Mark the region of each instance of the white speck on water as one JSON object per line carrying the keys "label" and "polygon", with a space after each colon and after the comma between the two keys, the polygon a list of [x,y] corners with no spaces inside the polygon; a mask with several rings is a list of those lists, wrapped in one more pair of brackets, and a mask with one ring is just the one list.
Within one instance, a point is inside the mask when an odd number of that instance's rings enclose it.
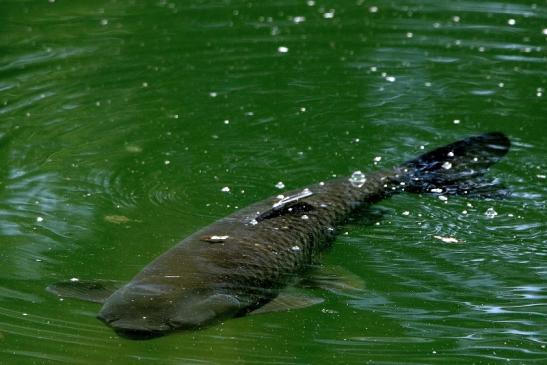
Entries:
{"label": "white speck on water", "polygon": [[300,107],[300,112],[306,112],[307,108],[306,110],[306,107]]}
{"label": "white speck on water", "polygon": [[229,235],[213,235],[209,237],[210,240],[215,241],[223,241],[229,238]]}
{"label": "white speck on water", "polygon": [[467,210],[463,210],[462,213],[462,214],[467,215],[468,213],[468,211]]}
{"label": "white speck on water", "polygon": [[424,145],[420,145],[419,147],[422,151],[423,149],[424,151],[425,147]]}
{"label": "white speck on water", "polygon": [[406,35],[407,38],[412,38],[413,37],[413,33],[411,32],[407,32]]}
{"label": "white speck on water", "polygon": [[459,243],[460,241],[453,237],[433,236],[435,238],[442,241],[446,243]]}
{"label": "white speck on water", "polygon": [[22,313],[23,316],[28,316],[28,313]]}
{"label": "white speck on water", "polygon": [[349,179],[349,180],[352,185],[352,186],[357,187],[359,188],[363,186],[366,181],[366,177],[360,170],[353,172],[353,173]]}
{"label": "white speck on water", "polygon": [[319,183],[320,186],[324,186],[326,184],[322,181],[320,182]]}
{"label": "white speck on water", "polygon": [[377,13],[379,9],[377,6],[370,6],[369,8],[369,12],[373,13]]}
{"label": "white speck on water", "polygon": [[300,251],[301,249],[299,246],[295,245],[294,247],[293,245],[291,249],[294,251]]}
{"label": "white speck on water", "polygon": [[277,195],[276,198],[280,200],[284,199],[286,197],[284,195],[280,194],[281,195]]}
{"label": "white speck on water", "polygon": [[478,160],[477,156],[476,158],[475,156],[473,159],[473,162],[477,162]]}
{"label": "white speck on water", "polygon": [[70,282],[79,282],[79,278],[74,277],[70,279]]}
{"label": "white speck on water", "polygon": [[541,97],[543,94],[543,88],[540,87],[536,89],[536,95],[537,97]]}
{"label": "white speck on water", "polygon": [[442,193],[443,191],[442,189],[438,188],[437,188],[430,189],[430,192],[437,193]]}
{"label": "white speck on water", "polygon": [[[285,184],[281,181],[279,181],[276,185],[275,183],[275,187],[279,189],[283,189],[285,188]],[[281,199],[283,199],[282,197]]]}
{"label": "white speck on water", "polygon": [[37,222],[43,222],[44,218],[40,216],[39,215],[36,219]]}
{"label": "white speck on water", "polygon": [[373,158],[374,162],[380,162],[382,158],[381,156],[377,156]]}
{"label": "white speck on water", "polygon": [[334,18],[335,14],[335,10],[333,9],[329,10],[329,11],[324,13],[323,16],[326,19],[330,19]]}
{"label": "white speck on water", "polygon": [[505,83],[502,82],[498,83],[498,86],[501,88],[505,87],[504,86],[504,84]]}
{"label": "white speck on water", "polygon": [[148,83],[149,82],[143,82],[142,85],[142,87],[147,88],[149,86]]}
{"label": "white speck on water", "polygon": [[434,350],[433,349],[432,354],[436,354],[438,353]]}
{"label": "white speck on water", "polygon": [[485,213],[484,213],[487,218],[492,219],[499,214],[493,209],[495,208],[491,207],[487,209]]}
{"label": "white speck on water", "polygon": [[380,224],[380,222],[376,222],[375,225],[379,226]]}
{"label": "white speck on water", "polygon": [[147,316],[142,316],[142,319],[147,319]]}
{"label": "white speck on water", "polygon": [[100,22],[101,25],[104,26],[108,25],[109,22],[108,19],[102,19]]}
{"label": "white speck on water", "polygon": [[508,25],[512,26],[516,24],[516,20],[511,18],[512,19],[508,19],[507,24],[508,22]]}
{"label": "white speck on water", "polygon": [[289,50],[289,48],[285,46],[279,46],[278,48],[278,52],[281,53],[287,53]]}
{"label": "white speck on water", "polygon": [[306,215],[302,215],[301,218],[301,219],[305,220],[308,220],[310,218]]}
{"label": "white speck on water", "polygon": [[439,22],[435,22],[434,24],[433,22],[433,27],[437,29],[438,28],[440,28],[441,24]]}
{"label": "white speck on water", "polygon": [[226,120],[225,119],[223,123],[226,125],[227,125],[231,122],[227,119]]}
{"label": "white speck on water", "polygon": [[43,260],[38,258],[34,260],[37,262],[42,262]]}
{"label": "white speck on water", "polygon": [[315,5],[315,1],[313,0],[308,0],[307,3],[308,7],[309,5],[310,7]]}
{"label": "white speck on water", "polygon": [[449,162],[447,161],[443,163],[442,166],[444,169],[448,170],[452,168],[452,164]]}
{"label": "white speck on water", "polygon": [[297,24],[304,22],[306,20],[304,16],[296,16],[293,18],[293,22]]}
{"label": "white speck on water", "polygon": [[446,155],[449,157],[454,157],[454,153],[451,151]]}
{"label": "white speck on water", "polygon": [[536,174],[537,178],[542,179],[546,179],[546,175],[538,174],[537,176]]}
{"label": "white speck on water", "polygon": [[409,211],[405,211],[401,214],[406,216],[410,215],[410,212]]}
{"label": "white speck on water", "polygon": [[511,212],[510,214],[509,212],[508,217],[514,217],[514,216]]}
{"label": "white speck on water", "polygon": [[255,219],[252,219],[249,223],[252,225],[257,225],[258,223],[259,222]]}
{"label": "white speck on water", "polygon": [[542,31],[543,34],[546,35],[547,35],[547,28],[544,28]]}
{"label": "white speck on water", "polygon": [[457,22],[456,23],[460,21],[460,17],[456,15],[457,16],[453,16],[452,18],[453,22]]}
{"label": "white speck on water", "polygon": [[448,199],[446,196],[441,195],[437,197],[442,201],[446,202]]}
{"label": "white speck on water", "polygon": [[214,98],[218,96],[218,93],[216,92],[210,92],[209,95],[210,97]]}
{"label": "white speck on water", "polygon": [[473,208],[473,205],[472,204],[468,202],[467,204],[466,202],[466,206],[470,208]]}
{"label": "white speck on water", "polygon": [[370,69],[372,72],[377,72],[377,67],[375,66],[371,66]]}
{"label": "white speck on water", "polygon": [[224,192],[230,192],[230,188],[226,186],[222,188],[221,191]]}
{"label": "white speck on water", "polygon": [[170,161],[169,160],[165,160],[164,163],[165,165],[169,165],[170,163]]}
{"label": "white speck on water", "polygon": [[452,121],[454,122],[452,123],[456,124],[460,124],[460,120],[458,119],[456,119]]}
{"label": "white speck on water", "polygon": [[385,77],[386,81],[391,82],[395,82],[396,80],[397,79],[393,76],[387,76]]}
{"label": "white speck on water", "polygon": [[432,83],[430,82],[426,82],[423,84],[427,87],[431,87],[432,85]]}

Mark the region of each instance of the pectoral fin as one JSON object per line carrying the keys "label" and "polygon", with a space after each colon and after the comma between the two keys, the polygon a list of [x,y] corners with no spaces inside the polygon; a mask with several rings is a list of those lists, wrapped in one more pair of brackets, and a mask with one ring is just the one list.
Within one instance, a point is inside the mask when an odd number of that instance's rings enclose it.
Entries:
{"label": "pectoral fin", "polygon": [[117,282],[104,280],[90,281],[71,280],[54,283],[48,286],[46,290],[60,297],[73,298],[98,303],[102,303],[116,291],[121,285]]}
{"label": "pectoral fin", "polygon": [[252,314],[260,314],[272,312],[286,311],[290,310],[306,308],[307,307],[322,303],[324,299],[317,297],[302,295],[304,294],[286,293],[282,292],[275,298],[266,304],[259,308],[249,313]]}
{"label": "pectoral fin", "polygon": [[304,278],[300,281],[299,286],[306,288],[318,288],[339,294],[351,296],[365,289],[365,284],[362,278],[339,266],[321,267],[313,268],[309,275]]}

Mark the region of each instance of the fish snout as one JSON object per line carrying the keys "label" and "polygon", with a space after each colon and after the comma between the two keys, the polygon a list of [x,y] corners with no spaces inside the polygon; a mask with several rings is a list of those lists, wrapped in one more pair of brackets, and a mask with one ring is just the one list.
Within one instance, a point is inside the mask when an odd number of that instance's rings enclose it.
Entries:
{"label": "fish snout", "polygon": [[173,329],[167,324],[156,324],[148,323],[143,320],[123,319],[117,319],[119,320],[114,320],[107,323],[116,333],[123,337],[134,339],[148,339],[161,336]]}

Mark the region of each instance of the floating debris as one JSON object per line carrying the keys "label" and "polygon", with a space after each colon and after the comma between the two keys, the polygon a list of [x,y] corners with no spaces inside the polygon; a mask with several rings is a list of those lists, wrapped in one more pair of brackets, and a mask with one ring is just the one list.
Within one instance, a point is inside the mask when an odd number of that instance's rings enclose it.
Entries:
{"label": "floating debris", "polygon": [[457,239],[453,237],[433,236],[435,238],[442,241],[442,242],[449,243],[459,243],[461,242]]}
{"label": "floating debris", "polygon": [[542,179],[546,179],[546,175],[538,174],[537,176],[536,174],[537,178]]}
{"label": "floating debris", "polygon": [[442,193],[443,191],[442,189],[438,188],[437,188],[430,189],[431,192],[436,193]]}
{"label": "floating debris", "polygon": [[349,179],[349,180],[352,185],[352,186],[357,187],[359,188],[363,186],[366,181],[366,177],[365,174],[358,170],[358,171],[353,172],[353,173]]}
{"label": "floating debris", "polygon": [[131,221],[127,216],[119,215],[106,215],[104,218],[104,220],[110,223],[117,224],[122,224],[127,223]]}
{"label": "floating debris", "polygon": [[443,163],[442,166],[444,169],[449,170],[451,167],[452,169],[452,164],[449,162],[447,161]]}
{"label": "floating debris", "polygon": [[126,151],[130,153],[138,153],[142,152],[142,147],[141,147],[137,145],[126,145],[125,148]]}
{"label": "floating debris", "polygon": [[405,211],[401,214],[406,216],[410,215],[410,212],[409,211]]}
{"label": "floating debris", "polygon": [[279,181],[276,185],[275,183],[275,187],[279,189],[283,189],[285,188],[285,184],[283,182]]}
{"label": "floating debris", "polygon": [[485,213],[484,213],[487,218],[492,219],[499,214],[493,209],[495,208],[491,207],[487,209]]}
{"label": "floating debris", "polygon": [[302,214],[301,219],[305,220],[308,220],[309,219],[308,215],[303,215]]}
{"label": "floating debris", "polygon": [[448,201],[448,197],[441,195],[437,197],[442,201],[446,202]]}
{"label": "floating debris", "polygon": [[453,123],[457,125],[458,123],[459,125],[461,121],[459,119],[455,119],[454,118]]}
{"label": "floating debris", "polygon": [[299,251],[302,249],[298,246],[296,245],[292,247],[291,250],[295,251]]}
{"label": "floating debris", "polygon": [[249,223],[252,225],[257,225],[258,223],[259,222],[255,219],[252,219]]}
{"label": "floating debris", "polygon": [[36,219],[36,222],[41,223],[39,222],[43,222],[44,218],[40,216],[39,215]]}
{"label": "floating debris", "polygon": [[79,278],[74,277],[69,280],[71,282],[79,282],[80,281]]}
{"label": "floating debris", "polygon": [[307,19],[303,16],[297,16],[293,17],[293,22],[297,24],[300,23],[304,22]]}
{"label": "floating debris", "polygon": [[285,46],[282,46],[278,47],[278,52],[281,53],[287,53],[289,50],[289,48]]}
{"label": "floating debris", "polygon": [[204,241],[211,243],[221,243],[225,241],[229,238],[229,235],[213,235],[209,236],[204,236],[200,238],[203,242]]}
{"label": "floating debris", "polygon": [[220,190],[223,192],[230,192],[230,188],[227,186],[224,187]]}

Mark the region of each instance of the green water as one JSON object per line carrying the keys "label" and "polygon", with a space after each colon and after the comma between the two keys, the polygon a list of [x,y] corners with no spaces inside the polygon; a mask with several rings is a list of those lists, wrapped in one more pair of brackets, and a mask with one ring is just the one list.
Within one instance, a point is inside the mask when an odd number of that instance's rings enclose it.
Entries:
{"label": "green water", "polygon": [[[545,364],[547,360],[547,301],[546,172],[547,4],[543,1],[352,0],[212,1],[1,1],[0,6],[0,354],[0,364],[365,364]],[[99,305],[73,300],[61,300],[43,290],[49,283],[70,278],[128,280],[148,262],[190,233],[253,202],[281,192],[274,186],[281,180],[288,189],[342,175],[392,166],[433,147],[467,136],[493,130],[503,131],[513,140],[513,150],[490,172],[513,193],[509,198],[481,199],[450,197],[446,203],[433,196],[400,195],[381,203],[365,217],[349,222],[322,260],[327,265],[340,266],[365,280],[366,291],[354,296],[315,291],[325,302],[307,309],[236,319],[196,332],[182,332],[142,343],[121,338],[95,318]],[[457,238],[458,244],[445,243],[434,236]],[[491,219],[484,213],[491,207],[498,213]]]}

